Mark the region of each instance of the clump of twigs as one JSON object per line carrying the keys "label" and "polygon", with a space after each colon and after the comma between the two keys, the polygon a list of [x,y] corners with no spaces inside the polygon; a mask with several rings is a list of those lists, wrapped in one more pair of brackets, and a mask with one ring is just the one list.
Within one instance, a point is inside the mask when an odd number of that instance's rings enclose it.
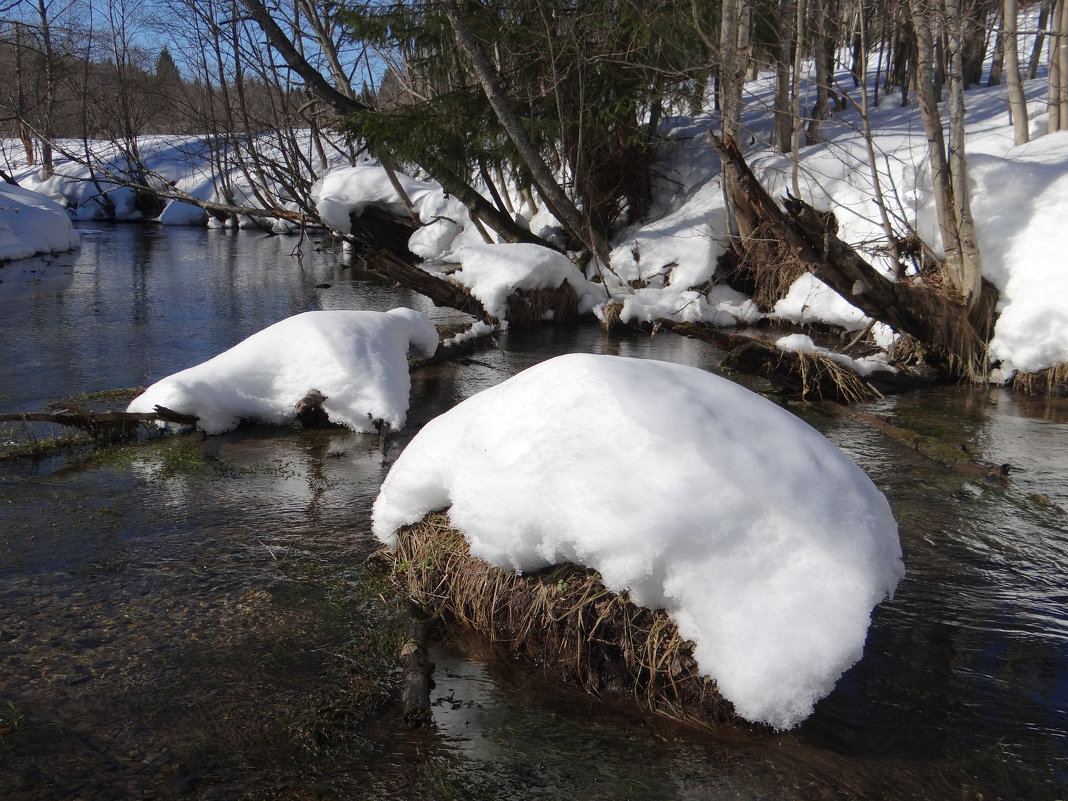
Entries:
{"label": "clump of twigs", "polygon": [[390,552],[393,579],[423,610],[466,626],[532,664],[602,698],[631,697],[642,708],[699,725],[712,726],[735,718],[732,706],[719,695],[714,681],[701,675],[692,653],[692,644],[681,638],[673,621],[661,610],[648,610],[607,589],[596,572],[570,564],[557,565],[534,574],[520,575],[494,567],[470,554],[464,535],[452,527],[446,513],[431,513],[421,521],[398,531],[396,548]]}

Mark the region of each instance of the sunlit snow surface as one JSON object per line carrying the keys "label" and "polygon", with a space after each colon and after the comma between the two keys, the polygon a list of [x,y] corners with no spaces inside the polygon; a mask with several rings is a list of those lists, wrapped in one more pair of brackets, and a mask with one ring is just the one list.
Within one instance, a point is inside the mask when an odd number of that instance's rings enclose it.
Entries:
{"label": "sunlit snow surface", "polygon": [[152,412],[156,405],[199,417],[198,427],[211,434],[226,432],[243,420],[274,424],[290,423],[295,417],[295,404],[314,388],[328,397],[322,406],[332,420],[363,432],[373,430],[373,420],[384,420],[396,429],[404,425],[409,401],[410,381],[406,356],[410,347],[428,356],[434,354],[438,341],[436,328],[424,314],[408,309],[396,309],[385,313],[366,311],[312,311],[289,317],[253,335],[213,358],[156,382],[127,407],[132,412]]}
{"label": "sunlit snow surface", "polygon": [[903,572],[897,527],[887,501],[865,474],[818,432],[765,399],[725,379],[695,368],[648,360],[574,354],[549,360],[465,401],[423,428],[394,464],[374,505],[374,534],[388,544],[399,527],[448,506],[452,523],[468,536],[473,554],[500,567],[526,572],[566,561],[598,569],[610,590],[629,591],[636,604],[667,610],[684,636],[696,642],[695,658],[744,718],[782,728],[795,727],[834,686],[841,674],[861,657],[872,608],[892,593]]}
{"label": "sunlit snow surface", "polygon": [[14,260],[44,253],[68,251],[79,246],[79,239],[64,208],[43,195],[31,190],[0,182],[0,261]]}

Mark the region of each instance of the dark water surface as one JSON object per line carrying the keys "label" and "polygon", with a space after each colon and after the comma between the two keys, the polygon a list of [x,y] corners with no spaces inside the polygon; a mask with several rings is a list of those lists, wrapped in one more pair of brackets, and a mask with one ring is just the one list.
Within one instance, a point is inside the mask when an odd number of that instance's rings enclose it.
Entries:
{"label": "dark water surface", "polygon": [[[907,427],[967,447],[981,461],[1014,466],[1005,484],[961,477],[916,455],[858,422],[796,409],[855,459],[888,496],[899,521],[908,574],[894,598],[877,609],[864,657],[798,730],[781,734],[730,728],[708,735],[610,707],[544,682],[467,642],[437,646],[436,732],[406,732],[390,699],[393,612],[362,562],[373,549],[368,511],[391,461],[418,427],[455,403],[542,359],[570,351],[617,353],[716,368],[721,354],[705,344],[672,336],[607,336],[593,326],[511,334],[467,363],[438,365],[415,374],[409,423],[382,461],[371,438],[342,431],[309,432],[252,427],[218,438],[180,437],[60,461],[0,463],[0,799],[244,798],[966,799],[1051,799],[1068,797],[1068,577],[1068,404],[963,388],[933,390],[878,402],[869,409]],[[95,226],[83,228],[82,253],[0,266],[0,411],[34,410],[65,396],[144,384],[209,357],[286,315],[319,308],[387,309],[403,304],[445,317],[412,293],[359,280],[342,257],[309,250],[298,261],[293,239],[220,231]],[[24,438],[25,430],[0,426],[0,440]]]}

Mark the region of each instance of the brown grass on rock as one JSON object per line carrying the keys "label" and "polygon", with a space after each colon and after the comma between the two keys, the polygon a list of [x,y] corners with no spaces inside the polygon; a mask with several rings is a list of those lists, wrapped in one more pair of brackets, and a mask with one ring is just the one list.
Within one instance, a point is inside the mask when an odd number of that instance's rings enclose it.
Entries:
{"label": "brown grass on rock", "polygon": [[642,608],[605,588],[596,572],[566,563],[532,574],[520,575],[494,567],[470,554],[464,535],[452,527],[446,513],[431,513],[418,523],[399,530],[397,547],[392,552],[394,580],[415,602],[429,612],[459,622],[525,660],[589,692],[605,698],[631,697],[644,709],[707,727],[735,720],[732,706],[718,694],[714,681],[701,676],[692,654],[692,643],[684,641],[666,613]]}

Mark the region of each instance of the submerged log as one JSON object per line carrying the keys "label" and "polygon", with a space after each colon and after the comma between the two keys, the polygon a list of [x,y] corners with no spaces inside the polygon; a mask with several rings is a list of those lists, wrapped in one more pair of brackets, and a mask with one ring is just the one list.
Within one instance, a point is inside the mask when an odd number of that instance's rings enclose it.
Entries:
{"label": "submerged log", "polygon": [[434,685],[432,675],[435,666],[429,659],[427,653],[427,642],[433,621],[429,619],[421,619],[414,622],[400,653],[402,672],[401,676],[400,691],[404,720],[412,729],[430,728],[433,724],[433,716],[431,711],[430,692]]}
{"label": "submerged log", "polygon": [[771,198],[749,168],[735,142],[727,135],[721,140],[711,132],[711,143],[720,158],[739,213],[745,216],[750,228],[779,241],[781,259],[798,263],[867,315],[913,337],[923,345],[934,363],[954,375],[977,379],[984,374],[985,346],[992,333],[997,292],[990,284],[984,284],[983,298],[970,313],[962,298],[951,298],[943,287],[890,280],[860,257],[855,250],[837,236],[837,226],[832,214],[818,212],[800,199],[789,197],[784,201],[785,211]]}
{"label": "submerged log", "polygon": [[470,555],[465,537],[452,527],[445,513],[434,513],[397,533],[397,548],[391,552],[393,580],[422,610],[470,628],[491,643],[506,648],[509,655],[602,698],[634,701],[643,709],[706,727],[737,719],[731,704],[719,694],[714,681],[701,675],[689,644],[681,638],[675,625],[663,611],[643,608],[605,588],[596,572],[565,563],[538,573],[521,575],[492,566]]}
{"label": "submerged log", "polygon": [[876,415],[865,413],[827,400],[822,405],[823,410],[835,417],[846,417],[865,423],[889,438],[920,454],[925,457],[968,477],[990,479],[1000,483],[1008,476],[1012,468],[1010,464],[993,464],[976,461],[971,455],[965,445],[948,443],[930,438],[911,430],[897,426]]}

